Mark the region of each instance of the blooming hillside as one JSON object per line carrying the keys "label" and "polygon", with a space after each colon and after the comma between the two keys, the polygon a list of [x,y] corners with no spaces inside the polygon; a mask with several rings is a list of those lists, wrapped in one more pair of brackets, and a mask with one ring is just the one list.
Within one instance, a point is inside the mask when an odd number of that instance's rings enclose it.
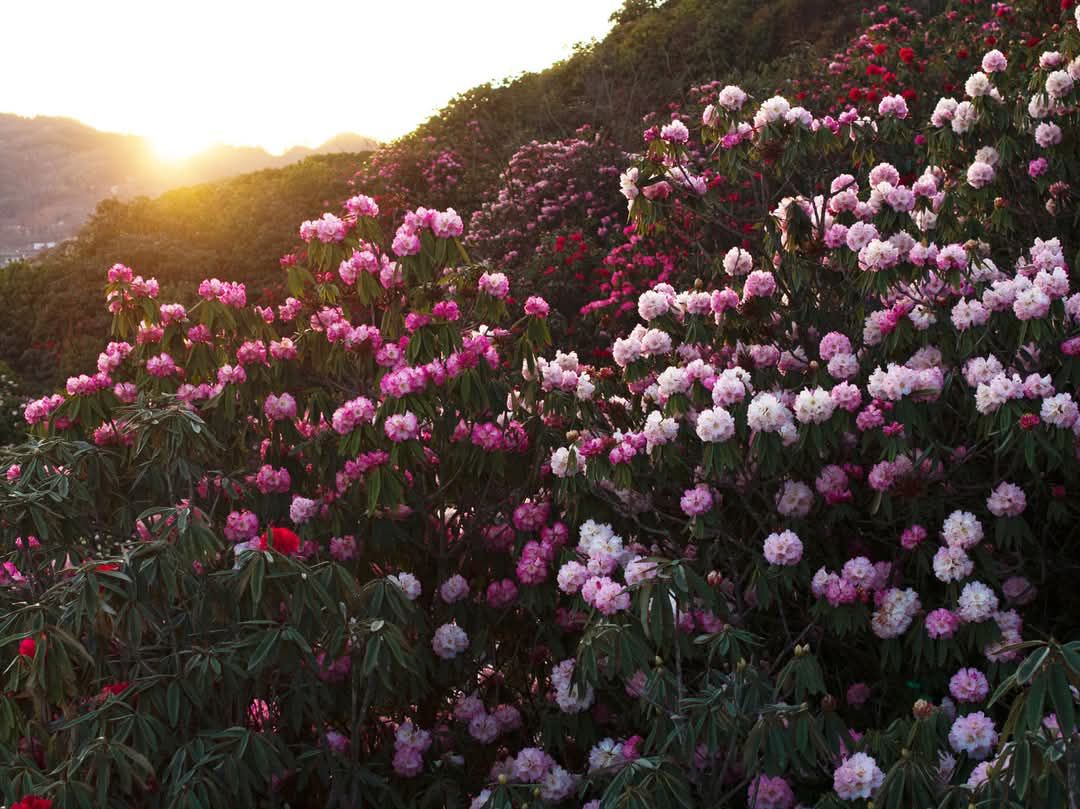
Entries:
{"label": "blooming hillside", "polygon": [[[823,53],[852,30],[860,12],[854,7],[841,13],[827,0],[627,0],[607,38],[576,49],[571,57],[543,71],[473,88],[450,101],[443,110],[368,162],[365,155],[320,155],[284,169],[263,171],[215,183],[171,191],[157,199],[104,200],[76,238],[33,260],[0,269],[0,293],[14,316],[0,320],[0,360],[11,365],[27,390],[41,394],[92,365],[109,323],[102,311],[85,307],[85,301],[97,297],[101,268],[121,260],[157,277],[169,294],[187,305],[194,302],[192,283],[204,275],[224,274],[247,285],[253,299],[285,298],[278,261],[295,236],[290,224],[336,207],[355,172],[357,185],[378,197],[388,220],[418,205],[455,208],[467,218],[503,191],[501,175],[516,164],[510,158],[523,144],[569,142],[583,124],[623,149],[637,146],[642,116],[665,108],[697,82],[735,72],[752,84],[771,80],[760,72],[783,75],[779,65],[810,48]],[[603,194],[596,178],[581,176],[594,193]]]}
{"label": "blooming hillside", "polygon": [[[302,248],[283,258],[283,300],[256,304],[239,281],[206,277],[183,303],[167,298],[157,280],[119,262],[108,269],[105,290],[114,333],[92,369],[24,408],[31,439],[0,454],[0,643],[6,687],[0,698],[0,793],[17,807],[255,806],[666,807],[1064,807],[1077,796],[1078,602],[1073,585],[1080,481],[1080,292],[1076,291],[1080,11],[1035,1],[1014,4],[966,2],[932,16],[882,5],[848,47],[790,82],[784,95],[723,81],[688,88],[688,101],[648,119],[634,155],[595,129],[518,148],[492,191],[467,218],[446,203],[464,162],[435,142],[430,177],[410,184],[397,147],[375,157],[339,208],[298,225]],[[439,207],[412,199],[420,185]]]}

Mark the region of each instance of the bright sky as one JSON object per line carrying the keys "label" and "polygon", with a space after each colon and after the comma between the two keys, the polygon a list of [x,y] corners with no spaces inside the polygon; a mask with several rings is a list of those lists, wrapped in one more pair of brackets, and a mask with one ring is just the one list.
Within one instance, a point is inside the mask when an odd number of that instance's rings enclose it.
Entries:
{"label": "bright sky", "polygon": [[149,135],[164,156],[184,156],[216,142],[262,146],[277,153],[294,144],[316,145],[347,130],[387,141],[410,130],[459,92],[486,81],[545,67],[570,53],[574,43],[602,37],[610,28],[608,18],[623,2],[615,0],[253,0],[0,0],[0,112],[73,117],[102,130]]}

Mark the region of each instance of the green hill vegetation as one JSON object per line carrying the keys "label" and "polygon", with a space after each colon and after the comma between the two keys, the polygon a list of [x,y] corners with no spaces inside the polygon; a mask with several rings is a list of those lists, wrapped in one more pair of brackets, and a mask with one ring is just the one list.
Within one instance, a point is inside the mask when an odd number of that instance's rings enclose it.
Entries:
{"label": "green hill vegetation", "polygon": [[264,170],[221,181],[170,191],[154,199],[142,197],[127,203],[105,199],[75,238],[31,262],[16,262],[0,269],[0,291],[10,316],[0,319],[0,358],[8,362],[30,392],[54,387],[69,375],[93,370],[93,363],[110,323],[101,290],[104,269],[119,260],[159,278],[164,292],[208,276],[247,282],[252,302],[279,282],[278,257],[289,250],[299,214],[319,210],[330,201],[347,195],[351,175],[366,158],[357,153],[314,156],[285,168]]}
{"label": "green hill vegetation", "polygon": [[171,188],[208,182],[262,169],[283,167],[316,154],[369,151],[378,144],[370,138],[349,134],[339,135],[314,148],[298,146],[276,156],[260,148],[217,144],[182,159],[163,159],[147,137],[100,131],[73,119],[45,116],[29,117],[0,113],[0,264],[5,257],[25,255],[34,242],[58,242],[71,237],[103,198],[131,199],[141,195],[155,196]]}

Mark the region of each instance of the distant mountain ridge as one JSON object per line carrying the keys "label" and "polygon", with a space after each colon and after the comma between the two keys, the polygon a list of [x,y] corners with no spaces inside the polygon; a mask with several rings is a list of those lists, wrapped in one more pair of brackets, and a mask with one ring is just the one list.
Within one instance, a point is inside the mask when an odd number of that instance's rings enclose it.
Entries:
{"label": "distant mountain ridge", "polygon": [[30,118],[0,112],[0,260],[30,250],[34,243],[58,242],[75,234],[101,199],[111,197],[126,199],[141,195],[153,196],[171,188],[196,184],[267,168],[279,168],[317,154],[371,151],[379,144],[374,139],[345,132],[314,148],[295,146],[281,155],[273,155],[261,148],[216,145],[183,160],[165,161],[156,155],[149,138],[100,131],[73,119],[42,116]]}

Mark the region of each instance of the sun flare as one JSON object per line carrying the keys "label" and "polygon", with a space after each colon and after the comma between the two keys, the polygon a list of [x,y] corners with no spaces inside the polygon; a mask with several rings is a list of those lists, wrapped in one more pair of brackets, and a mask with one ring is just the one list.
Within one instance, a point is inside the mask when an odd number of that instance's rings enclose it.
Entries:
{"label": "sun flare", "polygon": [[194,131],[186,131],[182,129],[172,129],[166,132],[151,135],[149,139],[153,152],[159,159],[167,161],[180,161],[188,158],[207,148],[212,143],[204,134]]}

